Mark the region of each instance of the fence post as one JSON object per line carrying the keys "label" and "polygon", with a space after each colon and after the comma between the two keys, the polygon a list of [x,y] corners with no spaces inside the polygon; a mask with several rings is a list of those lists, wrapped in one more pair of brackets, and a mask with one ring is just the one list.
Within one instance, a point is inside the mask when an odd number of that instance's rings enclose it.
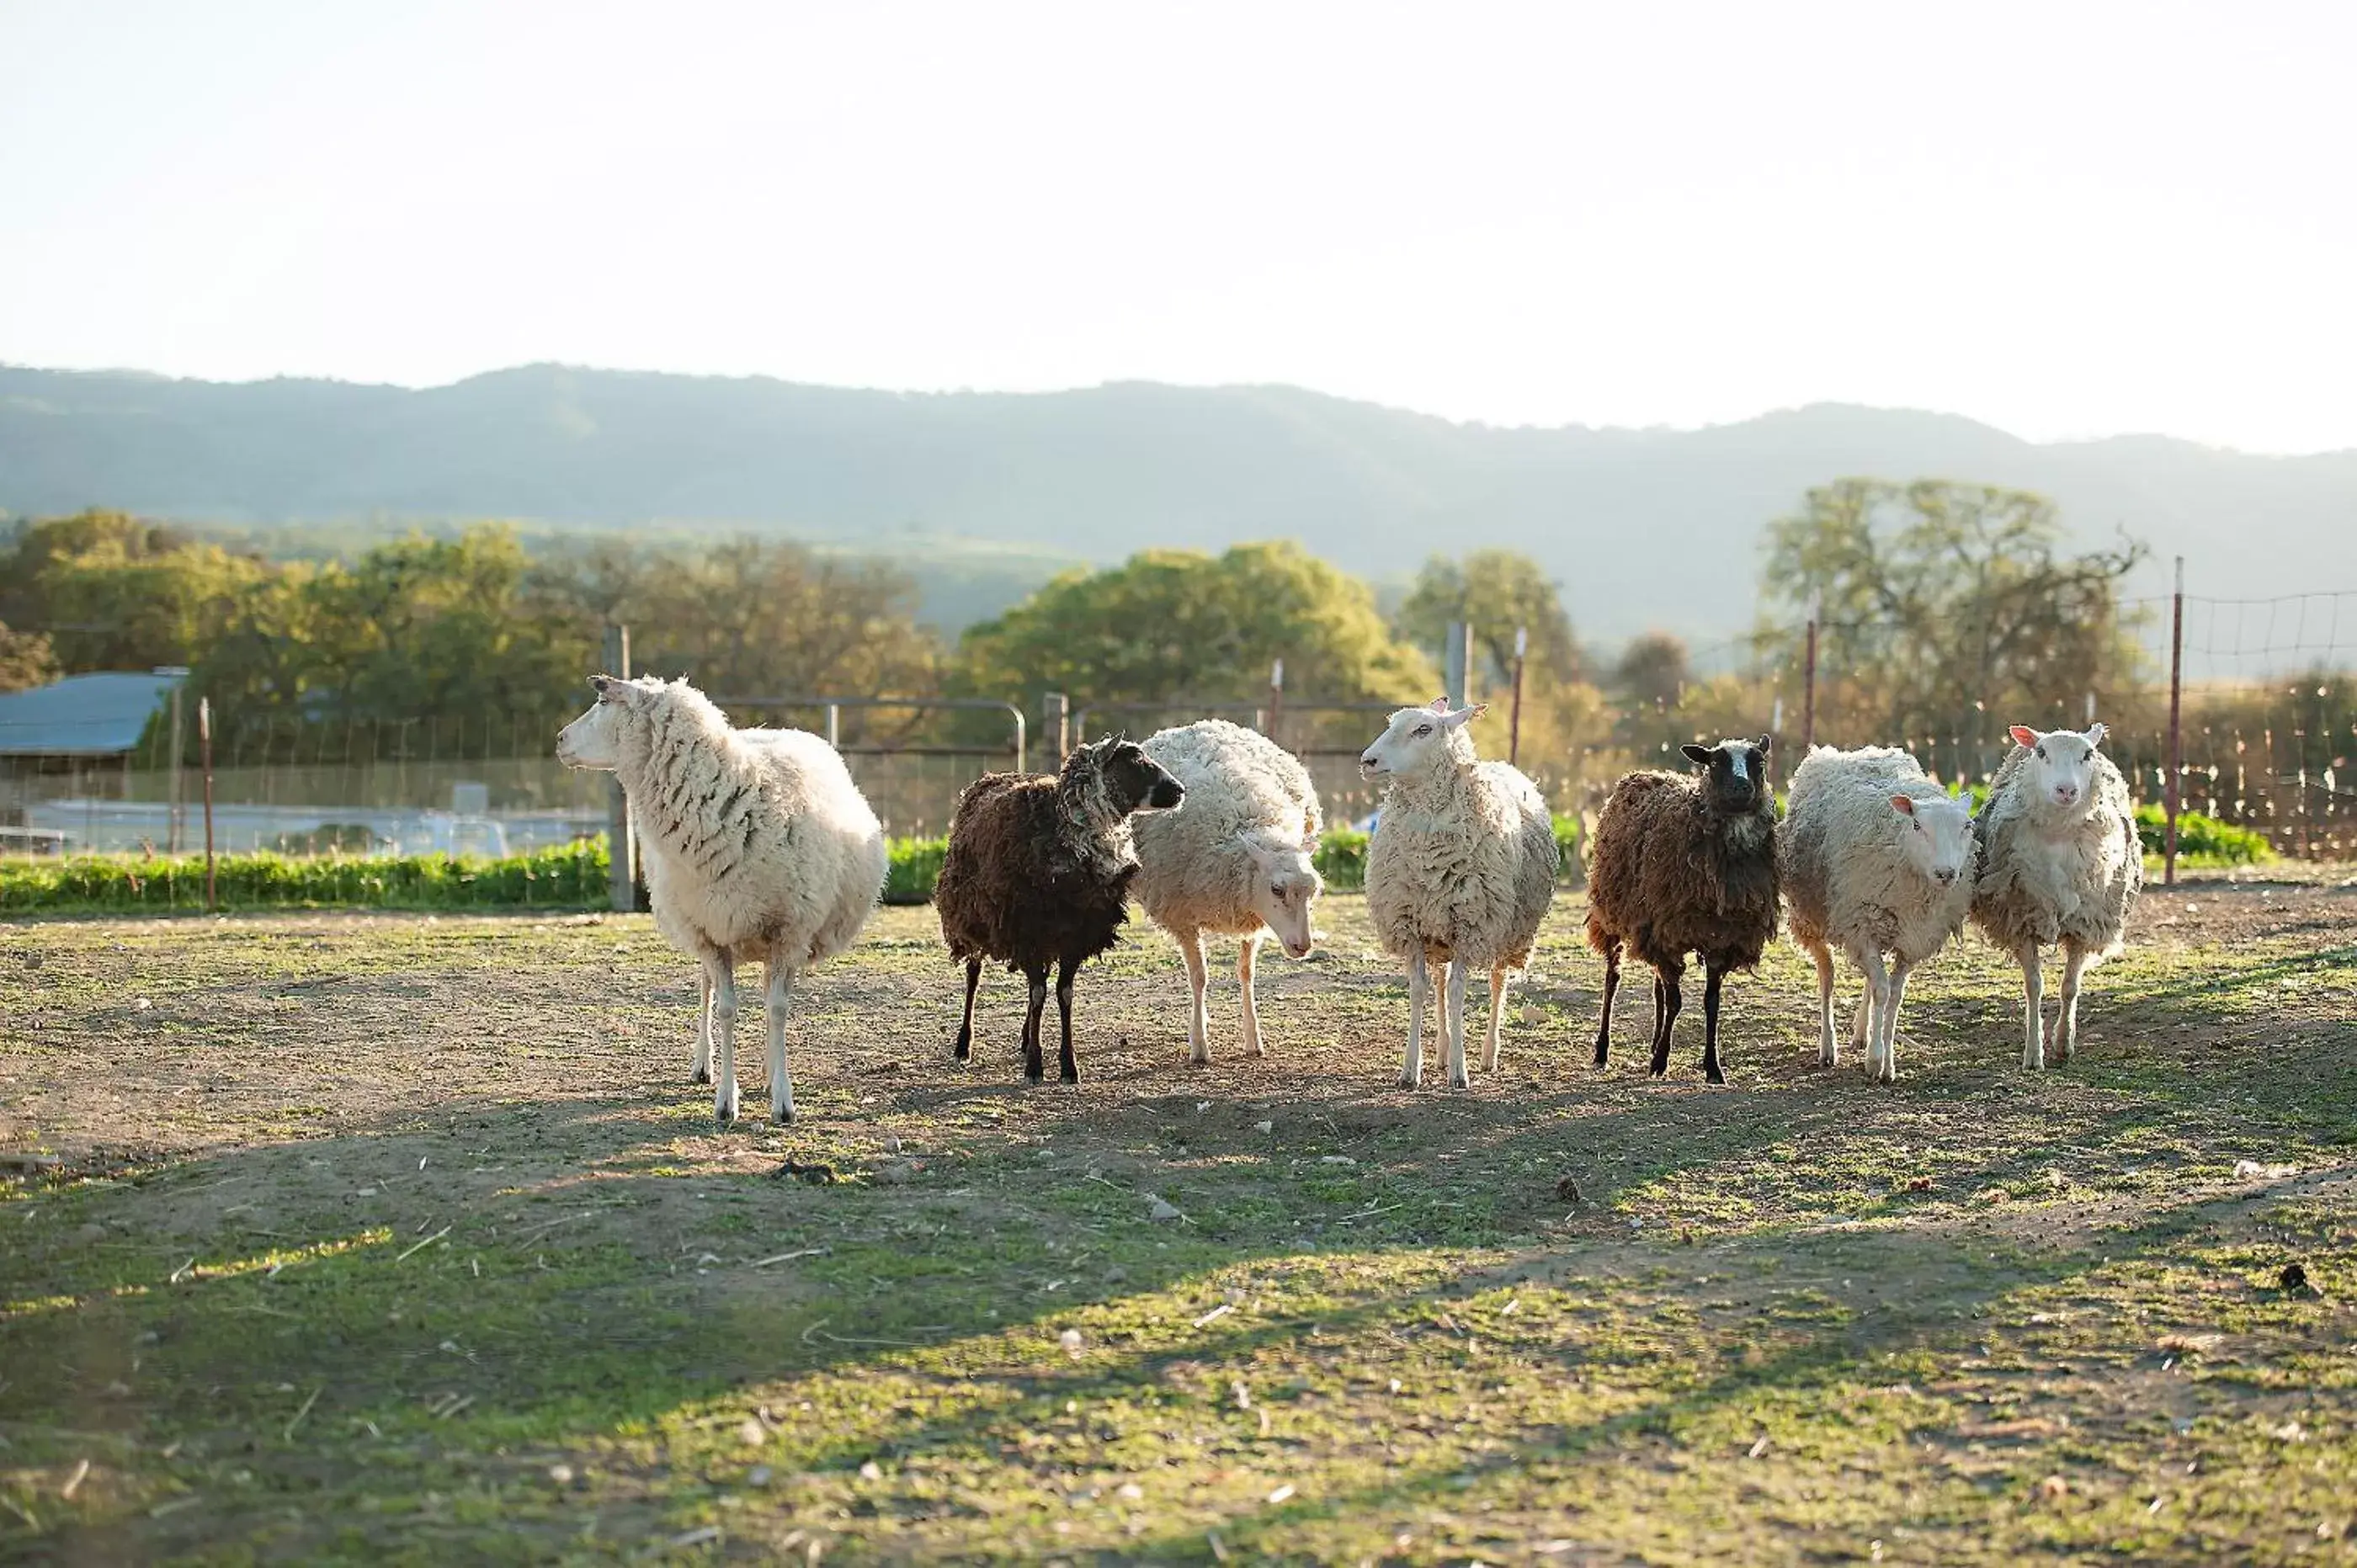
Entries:
{"label": "fence post", "polygon": [[1527,644],[1527,629],[1525,626],[1517,628],[1516,634],[1510,714],[1509,766],[1518,766],[1520,718],[1523,702],[1523,680]]}
{"label": "fence post", "polygon": [[203,796],[203,811],[206,863],[205,895],[207,911],[211,912],[216,907],[213,802],[213,774],[211,754],[211,726],[209,697],[200,697],[198,713]]}
{"label": "fence post", "polygon": [[1071,711],[1068,693],[1051,691],[1045,693],[1043,703],[1047,723],[1044,732],[1052,733],[1059,767],[1071,751]]}
{"label": "fence post", "polygon": [[825,707],[825,738],[831,748],[840,749],[840,705],[830,702]]}
{"label": "fence post", "polygon": [[1803,726],[1801,755],[1804,757],[1813,743],[1817,655],[1822,601],[1820,595],[1813,595],[1810,603],[1806,630]]}
{"label": "fence post", "polygon": [[[608,779],[609,905],[617,912],[632,912],[636,907],[636,871],[630,812],[628,799],[617,774]],[[616,624],[606,627],[604,637],[604,661],[608,672],[619,678],[630,677],[630,646],[628,627]]]}
{"label": "fence post", "polygon": [[1451,620],[1448,625],[1444,648],[1445,693],[1452,708],[1467,705],[1468,668],[1469,663],[1469,623]]}
{"label": "fence post", "polygon": [[1274,741],[1276,737],[1282,710],[1284,671],[1284,660],[1280,656],[1274,660],[1270,678],[1269,699],[1266,710],[1265,734]]}
{"label": "fence post", "polygon": [[185,850],[186,822],[184,776],[182,758],[184,745],[184,704],[182,686],[177,680],[172,689],[170,714],[170,769],[168,780],[167,854],[178,854]]}
{"label": "fence post", "polygon": [[2181,753],[2181,660],[2183,638],[2184,557],[2175,558],[2175,585],[2172,598],[2172,621],[2167,779],[2165,795],[2164,886],[2175,886],[2182,770]]}
{"label": "fence post", "polygon": [[[1013,732],[1014,772],[1018,775],[1027,773],[1027,734],[1026,722],[1019,705],[1010,703],[1005,705],[1011,720]],[[1063,760],[1060,756],[1057,762],[1060,770]]]}

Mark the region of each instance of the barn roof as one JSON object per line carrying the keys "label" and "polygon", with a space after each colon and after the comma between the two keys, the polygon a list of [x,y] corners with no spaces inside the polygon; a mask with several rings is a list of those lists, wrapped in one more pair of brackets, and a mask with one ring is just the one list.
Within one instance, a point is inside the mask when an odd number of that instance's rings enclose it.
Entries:
{"label": "barn roof", "polygon": [[68,677],[50,685],[0,695],[0,756],[121,756],[135,748],[147,722],[178,682],[178,677],[149,672],[102,672]]}

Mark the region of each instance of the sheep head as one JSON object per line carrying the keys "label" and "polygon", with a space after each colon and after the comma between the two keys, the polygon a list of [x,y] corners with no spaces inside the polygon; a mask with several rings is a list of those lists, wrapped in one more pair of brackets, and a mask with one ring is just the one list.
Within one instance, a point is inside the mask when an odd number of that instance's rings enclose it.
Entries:
{"label": "sheep head", "polygon": [[561,730],[555,746],[557,760],[574,768],[612,771],[620,767],[622,756],[622,731],[629,707],[643,693],[643,683],[600,673],[590,678],[598,696],[590,707]]}
{"label": "sheep head", "polygon": [[1471,739],[1463,727],[1487,711],[1486,703],[1451,710],[1444,694],[1427,707],[1405,708],[1393,713],[1385,729],[1363,753],[1359,763],[1361,774],[1368,779],[1419,775],[1436,771],[1447,764],[1469,764],[1476,759]]}
{"label": "sheep head", "polygon": [[2029,803],[2040,812],[2082,817],[2093,809],[2094,800],[2093,776],[2095,753],[2108,730],[2099,722],[2082,732],[2064,730],[2040,733],[2022,725],[2010,727],[2011,738],[2029,754],[2018,778]]}
{"label": "sheep head", "polygon": [[1311,921],[1312,906],[1325,887],[1307,846],[1264,832],[1247,832],[1242,841],[1253,867],[1252,907],[1291,959],[1307,958],[1316,940]]}
{"label": "sheep head", "polygon": [[1705,800],[1717,815],[1736,817],[1752,813],[1772,796],[1766,768],[1772,738],[1763,735],[1752,739],[1727,738],[1709,747],[1689,743],[1681,747],[1684,756],[1703,770],[1702,789]]}
{"label": "sheep head", "polygon": [[1975,845],[1970,808],[1966,801],[1942,794],[1926,799],[1895,792],[1889,800],[1895,814],[1903,853],[1919,872],[1943,887],[1953,886],[1960,876],[1970,876]]}

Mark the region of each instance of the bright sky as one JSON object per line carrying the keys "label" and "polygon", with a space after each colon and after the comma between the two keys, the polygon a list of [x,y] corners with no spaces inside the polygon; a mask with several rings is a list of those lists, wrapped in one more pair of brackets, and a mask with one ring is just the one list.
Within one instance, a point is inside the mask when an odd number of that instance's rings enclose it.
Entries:
{"label": "bright sky", "polygon": [[293,373],[425,385],[533,360],[899,388],[1052,389],[1135,377],[1193,383],[1278,381],[1495,424],[1706,424],[1821,399],[1958,411],[2035,438],[2155,431],[2269,452],[2357,446],[2357,6],[2345,4],[1607,5],[1017,3],[293,4],[0,0],[0,360],[234,379]]}

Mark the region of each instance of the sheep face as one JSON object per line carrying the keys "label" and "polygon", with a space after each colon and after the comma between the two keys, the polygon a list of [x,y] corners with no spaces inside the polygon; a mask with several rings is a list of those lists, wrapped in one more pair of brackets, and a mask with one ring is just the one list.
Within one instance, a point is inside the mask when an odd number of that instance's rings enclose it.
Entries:
{"label": "sheep face", "polygon": [[1484,703],[1451,711],[1444,695],[1428,706],[1394,711],[1384,732],[1363,752],[1359,764],[1361,776],[1371,779],[1428,772],[1450,762],[1472,761],[1471,740],[1461,732],[1465,725],[1487,711]]}
{"label": "sheep face", "polygon": [[2099,722],[2082,733],[2065,730],[2040,733],[2027,726],[2014,725],[2009,732],[2016,744],[2032,753],[2020,777],[2028,799],[2041,814],[2083,815],[2093,808],[2094,797],[2093,771],[2094,753],[2108,732]]}
{"label": "sheep face", "polygon": [[622,718],[630,696],[639,689],[637,683],[600,674],[591,678],[599,696],[590,708],[562,729],[556,741],[556,757],[569,768],[611,771],[620,767]]}
{"label": "sheep face", "polygon": [[1252,907],[1290,958],[1306,959],[1315,942],[1310,916],[1314,900],[1323,892],[1323,884],[1307,848],[1250,834],[1244,842],[1254,870]]}
{"label": "sheep face", "polygon": [[1893,794],[1889,801],[1900,821],[1900,842],[1907,857],[1919,872],[1943,888],[1951,886],[1967,873],[1975,848],[1970,809],[1966,801],[1946,797],[1924,800],[1906,794]]}
{"label": "sheep face", "polygon": [[1764,735],[1753,739],[1726,738],[1711,748],[1690,743],[1681,747],[1684,755],[1704,771],[1703,790],[1712,808],[1722,816],[1740,816],[1755,811],[1769,787],[1767,761],[1772,739]]}
{"label": "sheep face", "polygon": [[1109,737],[1094,746],[1079,748],[1066,765],[1068,772],[1076,768],[1094,769],[1096,792],[1108,819],[1119,820],[1140,811],[1176,809],[1182,803],[1185,790],[1178,781],[1144,751],[1136,742]]}

